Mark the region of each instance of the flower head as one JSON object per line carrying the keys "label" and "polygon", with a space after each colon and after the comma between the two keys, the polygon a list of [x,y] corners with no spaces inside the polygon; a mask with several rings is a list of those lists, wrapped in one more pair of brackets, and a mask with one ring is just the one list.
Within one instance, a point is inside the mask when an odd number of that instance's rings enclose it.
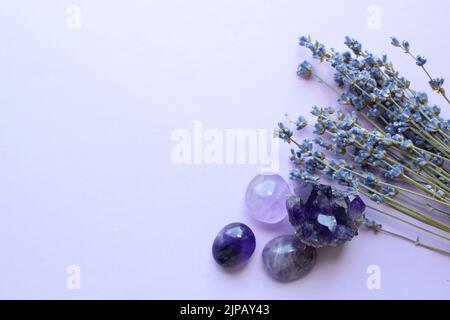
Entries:
{"label": "flower head", "polygon": [[297,73],[301,78],[305,79],[309,79],[311,78],[313,74],[313,70],[312,66],[308,61],[304,61],[299,65],[297,69]]}
{"label": "flower head", "polygon": [[417,65],[422,67],[423,66],[426,64],[427,60],[425,57],[419,55],[419,56],[416,57],[416,63]]}
{"label": "flower head", "polygon": [[404,49],[406,53],[409,53],[410,51],[410,44],[409,42],[405,40],[405,41],[402,42],[402,48]]}
{"label": "flower head", "polygon": [[444,79],[442,78],[437,78],[430,80],[429,83],[432,89],[436,91],[442,90],[443,85],[444,83]]}
{"label": "flower head", "polygon": [[309,43],[310,43],[311,40],[310,37],[302,36],[299,39],[299,45],[301,46],[305,46]]}
{"label": "flower head", "polygon": [[401,45],[400,46],[400,41],[395,37],[391,37],[391,44],[396,47],[400,47]]}
{"label": "flower head", "polygon": [[347,36],[346,35],[345,41],[345,45],[351,49],[355,55],[360,55],[362,52],[362,45],[358,41]]}
{"label": "flower head", "polygon": [[307,124],[307,120],[302,116],[299,116],[296,121],[296,129],[299,130],[300,130],[306,127],[308,123]]}
{"label": "flower head", "polygon": [[278,128],[275,132],[277,137],[281,139],[286,142],[290,143],[290,140],[293,135],[293,132],[282,123],[281,122],[278,124]]}

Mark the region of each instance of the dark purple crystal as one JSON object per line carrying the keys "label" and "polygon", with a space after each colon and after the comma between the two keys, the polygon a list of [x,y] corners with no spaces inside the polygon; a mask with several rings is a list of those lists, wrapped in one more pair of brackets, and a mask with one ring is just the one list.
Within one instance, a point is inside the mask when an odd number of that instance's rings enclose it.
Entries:
{"label": "dark purple crystal", "polygon": [[238,268],[245,264],[251,258],[256,246],[256,242],[254,234],[250,228],[244,224],[240,223],[233,223],[226,226],[217,234],[212,247],[212,253],[215,260],[221,267],[232,269]]}
{"label": "dark purple crystal", "polygon": [[309,183],[305,183],[300,185],[294,190],[294,194],[288,197],[287,203],[287,207],[291,224],[295,227],[297,235],[303,243],[315,247],[336,246],[350,240],[358,234],[358,228],[364,219],[365,204],[359,196],[335,189],[330,186]]}

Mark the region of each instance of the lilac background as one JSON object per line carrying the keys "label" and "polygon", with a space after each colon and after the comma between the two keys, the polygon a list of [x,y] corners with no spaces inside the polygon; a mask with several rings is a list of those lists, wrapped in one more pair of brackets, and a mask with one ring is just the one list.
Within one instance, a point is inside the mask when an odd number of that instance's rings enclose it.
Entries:
{"label": "lilac background", "polygon": [[[294,72],[298,63],[309,55],[296,45],[298,35],[310,34],[329,45],[342,48],[342,39],[347,34],[362,40],[367,48],[388,53],[398,68],[420,88],[426,85],[426,78],[407,58],[388,44],[390,34],[409,39],[416,51],[428,56],[432,73],[448,78],[449,1],[346,1],[345,5],[335,1],[116,1],[96,0],[74,1],[82,10],[82,28],[71,32],[65,26],[67,1],[1,1],[0,6],[0,178],[0,298],[88,298],[279,299],[354,298],[450,298],[449,259],[386,236],[375,236],[367,232],[345,247],[320,251],[316,268],[303,280],[288,284],[281,284],[271,280],[262,269],[260,254],[264,244],[275,236],[289,231],[287,224],[271,228],[263,227],[248,219],[241,208],[246,185],[260,170],[255,165],[216,166],[175,166],[171,161],[171,133],[178,128],[192,129],[193,121],[200,120],[208,128],[271,128],[287,112],[295,115],[307,112],[312,104],[325,105],[333,103],[333,96],[317,83],[299,81]],[[212,260],[210,247],[217,230],[231,221],[245,221],[254,228],[258,242],[256,252],[250,264],[239,273],[230,275],[219,269]],[[66,267],[73,264],[81,266],[81,290],[67,290],[66,285]],[[368,290],[366,268],[374,264],[380,266],[382,274],[382,290]],[[381,10],[381,30],[371,30],[366,25],[368,5],[377,4]],[[397,223],[380,219],[390,229],[416,235]],[[287,176],[287,147],[282,146],[281,173]],[[442,102],[434,94],[433,101]]]}

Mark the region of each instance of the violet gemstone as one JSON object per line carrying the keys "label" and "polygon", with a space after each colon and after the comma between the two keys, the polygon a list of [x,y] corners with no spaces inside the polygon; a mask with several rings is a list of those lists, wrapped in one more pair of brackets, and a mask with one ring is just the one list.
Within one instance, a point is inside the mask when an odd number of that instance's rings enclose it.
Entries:
{"label": "violet gemstone", "polygon": [[251,181],[246,191],[245,199],[247,210],[250,216],[256,220],[264,223],[273,224],[280,222],[287,216],[286,205],[285,205],[287,197],[290,193],[290,188],[286,181],[279,174],[260,174]]}
{"label": "violet gemstone", "polygon": [[265,269],[276,280],[285,282],[297,280],[306,275],[314,266],[316,262],[316,249],[302,243],[298,237],[294,235],[286,235],[274,239],[267,244],[263,250],[262,256]]}
{"label": "violet gemstone", "polygon": [[221,267],[232,269],[241,267],[251,258],[256,246],[256,242],[254,234],[250,228],[244,224],[240,223],[233,223],[226,226],[219,232],[214,241],[212,248],[212,253],[215,260]]}
{"label": "violet gemstone", "polygon": [[330,186],[307,183],[303,183],[296,188],[293,195],[289,196],[287,202],[287,207],[289,215],[289,220],[296,230],[296,234],[303,243],[315,247],[336,246],[350,240],[358,234],[358,228],[364,220],[364,216],[365,204],[359,196],[334,189]]}

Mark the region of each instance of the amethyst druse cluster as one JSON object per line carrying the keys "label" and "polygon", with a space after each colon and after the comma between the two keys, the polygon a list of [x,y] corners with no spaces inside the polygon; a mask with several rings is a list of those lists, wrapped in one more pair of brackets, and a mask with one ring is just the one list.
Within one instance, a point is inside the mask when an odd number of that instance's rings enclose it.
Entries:
{"label": "amethyst druse cluster", "polygon": [[358,227],[362,224],[364,217],[365,204],[359,196],[332,188],[331,186],[306,182],[300,184],[294,190],[294,194],[290,195],[287,200],[287,207],[289,215],[289,220],[294,227],[297,235],[304,244],[318,248],[329,246],[336,246],[350,240],[358,234]]}

